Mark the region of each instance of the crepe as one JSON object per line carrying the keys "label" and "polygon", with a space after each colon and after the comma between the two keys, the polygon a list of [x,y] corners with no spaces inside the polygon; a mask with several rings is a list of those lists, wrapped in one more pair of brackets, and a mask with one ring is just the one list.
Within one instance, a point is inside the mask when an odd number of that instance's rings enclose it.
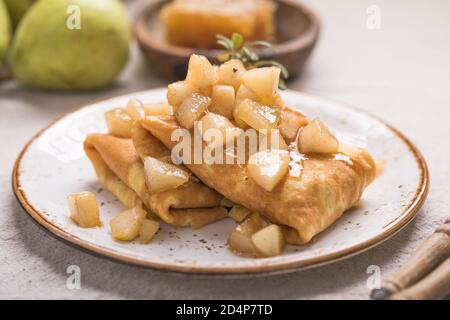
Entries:
{"label": "crepe", "polygon": [[[227,210],[219,205],[224,197],[199,182],[192,180],[184,185],[172,190],[158,193],[150,193],[145,182],[144,166],[135,148],[131,139],[120,138],[107,134],[92,134],[87,137],[84,145],[85,151],[93,165],[100,182],[122,202],[126,207],[133,207],[141,201],[149,210],[158,216],[166,223],[177,226],[198,228],[204,225],[218,220],[227,216]],[[150,143],[140,148],[147,154],[152,154],[153,147],[158,148]]]}
{"label": "crepe", "polygon": [[[341,145],[338,155],[316,156],[308,156],[308,159],[302,161],[302,174],[298,177],[287,176],[270,192],[265,190],[247,176],[247,170],[245,165],[231,164],[208,164],[203,161],[199,164],[185,164],[200,180],[232,201],[262,214],[272,222],[283,226],[287,242],[298,244],[304,244],[308,242],[316,235],[327,228],[341,216],[343,212],[356,204],[359,200],[363,191],[374,178],[376,173],[375,164],[372,158],[365,150]],[[178,142],[171,140],[171,135],[174,130],[181,128],[175,117],[150,117],[139,119],[140,125],[161,141],[169,149],[174,148]]]}

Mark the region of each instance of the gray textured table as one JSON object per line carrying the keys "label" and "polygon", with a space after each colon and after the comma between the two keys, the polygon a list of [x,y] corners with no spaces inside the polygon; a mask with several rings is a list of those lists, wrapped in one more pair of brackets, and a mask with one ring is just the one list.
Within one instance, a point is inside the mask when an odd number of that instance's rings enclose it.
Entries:
{"label": "gray textured table", "polygon": [[[383,118],[409,136],[422,151],[428,162],[431,174],[431,186],[429,196],[415,221],[387,242],[363,254],[334,264],[293,274],[263,278],[234,280],[196,279],[185,276],[176,276],[119,264],[98,258],[71,247],[55,239],[33,223],[17,202],[11,190],[10,175],[14,160],[22,147],[35,132],[57,117],[90,101],[122,93],[161,86],[165,84],[145,68],[137,50],[133,50],[133,57],[114,88],[94,93],[52,93],[27,90],[12,82],[0,84],[0,276],[0,298],[80,298],[84,299],[127,298],[200,298],[329,299],[367,299],[368,295],[366,268],[370,265],[379,265],[383,274],[401,266],[420,241],[450,214],[449,182],[450,132],[450,0],[412,1],[309,0],[310,5],[319,12],[324,22],[322,36],[314,54],[301,78],[290,84],[291,88],[332,98],[358,106]],[[80,290],[67,290],[66,285],[66,268],[70,265],[79,265],[82,273]],[[381,10],[381,30],[369,30],[366,26],[368,5],[378,5]]]}

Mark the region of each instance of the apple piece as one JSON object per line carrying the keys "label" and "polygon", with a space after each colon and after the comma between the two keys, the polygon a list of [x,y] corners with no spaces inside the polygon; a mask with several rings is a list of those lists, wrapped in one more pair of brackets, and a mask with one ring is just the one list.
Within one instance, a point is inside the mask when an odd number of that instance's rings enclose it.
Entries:
{"label": "apple piece", "polygon": [[337,153],[339,148],[339,143],[335,136],[329,130],[325,124],[320,120],[316,118],[307,125],[301,129],[298,138],[298,148],[301,153],[330,154]]}
{"label": "apple piece", "polygon": [[280,226],[272,224],[254,233],[251,238],[254,246],[257,252],[261,255],[267,257],[271,257],[280,255],[283,251],[285,246],[285,239]]}
{"label": "apple piece", "polygon": [[272,129],[276,127],[279,121],[280,117],[280,112],[279,108],[273,108],[259,103],[249,99],[245,99],[239,104],[237,117],[246,123],[251,127],[257,130],[268,130]]}
{"label": "apple piece", "polygon": [[212,89],[212,105],[210,106],[209,111],[223,116],[229,119],[233,119],[233,112],[235,104],[235,91],[232,86],[222,85],[215,85]]}
{"label": "apple piece", "polygon": [[208,112],[206,115],[201,118],[200,123],[201,121],[202,130],[205,131],[209,129],[221,129],[233,128],[235,127],[231,121],[227,118],[221,115],[212,112]]}
{"label": "apple piece", "polygon": [[202,95],[197,93],[193,93],[187,97],[175,112],[175,116],[182,127],[188,129],[192,129],[194,126],[194,122],[199,120],[203,115],[212,102],[211,98]]}
{"label": "apple piece", "polygon": [[285,150],[264,150],[251,155],[248,161],[247,167],[248,175],[260,186],[268,191],[272,191],[280,181],[281,181],[288,171],[288,167],[290,159],[289,152]]}
{"label": "apple piece", "polygon": [[137,206],[131,209],[121,212],[117,216],[110,220],[110,227],[113,238],[117,240],[124,241],[131,241],[135,239],[139,236],[140,227],[143,220],[145,219],[147,212],[142,208]]}
{"label": "apple piece", "polygon": [[99,215],[99,208],[97,203],[95,194],[91,192],[81,192],[70,194],[68,197],[70,212],[70,218],[79,226],[85,228],[91,228],[101,226],[101,223]]}
{"label": "apple piece", "polygon": [[256,250],[251,239],[252,235],[261,229],[267,226],[269,224],[257,213],[253,213],[234,229],[230,234],[228,240],[228,244],[232,250],[238,253],[249,254],[256,254]]}
{"label": "apple piece", "polygon": [[279,129],[281,134],[289,143],[294,141],[297,137],[299,129],[304,126],[308,125],[308,119],[304,115],[297,111],[290,108],[283,108],[280,115]]}
{"label": "apple piece", "polygon": [[249,70],[241,74],[241,79],[243,84],[248,88],[254,92],[260,97],[272,97],[276,94],[279,84],[281,69],[273,66],[271,67],[257,68]]}
{"label": "apple piece", "polygon": [[252,91],[244,85],[241,85],[237,91],[236,93],[235,104],[237,107],[243,100],[247,99],[250,99],[256,101],[258,101],[259,97]]}
{"label": "apple piece", "polygon": [[[242,133],[242,129],[236,127],[231,121],[224,117],[220,115],[209,112],[200,120],[203,140],[206,142],[208,147],[213,149],[227,144],[236,138]],[[222,139],[216,139],[219,134]],[[211,130],[217,130],[214,132]]]}
{"label": "apple piece", "polygon": [[218,81],[219,84],[235,87],[233,88],[237,91],[241,83],[241,74],[247,70],[241,61],[236,59],[232,59],[224,63],[217,69]]}
{"label": "apple piece", "polygon": [[145,157],[144,162],[145,178],[147,186],[149,189],[150,193],[158,193],[169,190],[174,189],[186,183],[189,179],[189,174],[184,170],[177,166],[173,164],[162,161],[155,158],[149,157]]}
{"label": "apple piece", "polygon": [[133,120],[137,120],[137,119],[145,117],[145,112],[143,106],[143,104],[140,100],[133,98],[131,99],[130,99],[125,109],[125,110],[130,116]]}
{"label": "apple piece", "polygon": [[193,88],[185,81],[179,81],[168,85],[167,92],[167,100],[170,106],[171,106],[175,109],[177,109],[182,103],[186,98],[194,92]]}
{"label": "apple piece", "polygon": [[189,60],[188,69],[187,75],[185,80],[191,87],[200,89],[205,87],[212,86],[216,84],[218,79],[216,71],[206,57],[200,55],[192,54]]}
{"label": "apple piece", "polygon": [[168,104],[154,104],[150,105],[144,105],[143,107],[145,115],[146,116],[159,116],[163,115],[170,116],[174,114],[173,111],[173,107]]}
{"label": "apple piece", "polygon": [[140,243],[145,244],[146,244],[150,243],[160,228],[160,223],[156,221],[148,219],[144,219],[141,223],[141,225],[139,231],[139,237]]}
{"label": "apple piece", "polygon": [[260,98],[252,91],[243,85],[241,85],[236,93],[235,104],[235,106],[233,112],[233,117],[235,122],[240,128],[244,129],[248,128],[248,127],[247,123],[246,123],[238,117],[239,111],[239,106],[242,101],[246,99],[250,99],[256,101]]}
{"label": "apple piece", "polygon": [[131,138],[131,129],[134,121],[128,113],[124,109],[120,108],[116,108],[105,113],[105,118],[109,133],[114,136],[125,138]]}
{"label": "apple piece", "polygon": [[258,151],[269,150],[273,149],[284,150],[288,150],[288,147],[285,141],[280,132],[281,131],[277,129],[273,129],[269,131],[268,130],[267,134],[260,133],[259,138]]}
{"label": "apple piece", "polygon": [[254,100],[263,104],[271,106],[275,106],[280,107],[280,108],[285,106],[284,102],[280,94],[278,92],[273,95],[274,96],[268,97],[263,97],[257,98],[260,100]]}
{"label": "apple piece", "polygon": [[251,211],[248,209],[242,206],[238,205],[234,205],[230,211],[228,215],[234,220],[237,222],[241,222],[251,214]]}

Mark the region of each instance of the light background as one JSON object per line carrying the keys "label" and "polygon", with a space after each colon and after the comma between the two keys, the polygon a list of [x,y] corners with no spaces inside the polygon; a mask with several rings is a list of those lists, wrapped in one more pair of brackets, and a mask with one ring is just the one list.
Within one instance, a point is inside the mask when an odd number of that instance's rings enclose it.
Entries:
{"label": "light background", "polygon": [[[35,132],[59,116],[91,101],[124,93],[163,86],[165,82],[153,76],[141,59],[138,50],[134,48],[132,58],[115,87],[95,93],[52,93],[27,90],[12,82],[0,84],[0,298],[104,299],[108,298],[211,299],[340,299],[367,299],[369,292],[366,286],[368,265],[379,265],[384,275],[402,265],[421,240],[431,233],[450,213],[450,142],[450,0],[398,0],[383,1],[375,0],[310,0],[304,2],[317,10],[323,21],[321,38],[301,78],[290,84],[291,88],[349,103],[381,117],[407,135],[421,150],[428,162],[431,175],[430,193],[416,220],[400,233],[385,243],[363,254],[334,264],[293,274],[261,278],[232,280],[204,279],[170,275],[107,261],[70,247],[47,234],[30,219],[17,202],[11,190],[10,175],[15,158],[23,146]],[[70,265],[79,265],[82,273],[81,290],[66,290],[66,268]],[[382,14],[381,30],[374,31],[366,28],[366,10],[369,5],[379,5]],[[127,1],[134,13],[139,5],[138,1]]]}

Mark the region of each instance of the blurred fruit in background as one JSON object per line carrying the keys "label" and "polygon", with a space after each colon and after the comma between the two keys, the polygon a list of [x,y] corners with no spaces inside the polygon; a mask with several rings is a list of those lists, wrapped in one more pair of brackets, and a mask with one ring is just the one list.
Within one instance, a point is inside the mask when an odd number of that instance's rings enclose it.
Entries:
{"label": "blurred fruit in background", "polygon": [[12,25],[15,29],[19,23],[21,19],[25,14],[28,9],[37,1],[35,0],[4,0],[5,4],[8,9]]}
{"label": "blurred fruit in background", "polygon": [[125,65],[128,59],[131,36],[131,29],[126,10],[120,0],[38,0],[29,10],[23,18],[16,31],[8,56],[8,64],[15,78],[26,86],[44,89],[63,90],[88,90],[101,88],[111,84]]}
{"label": "blurred fruit in background", "polygon": [[8,14],[7,9],[3,1],[4,0],[0,0],[0,66],[2,65],[10,42],[11,32],[11,26],[10,19]]}

